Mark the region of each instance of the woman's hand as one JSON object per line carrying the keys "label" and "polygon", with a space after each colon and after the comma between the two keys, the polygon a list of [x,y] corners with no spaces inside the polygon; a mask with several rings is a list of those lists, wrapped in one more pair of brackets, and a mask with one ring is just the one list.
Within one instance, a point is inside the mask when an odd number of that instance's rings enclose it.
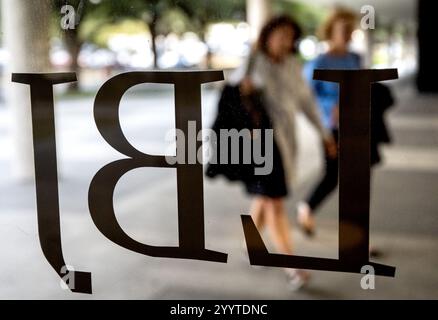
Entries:
{"label": "woman's hand", "polygon": [[331,136],[330,136],[326,138],[325,137],[323,141],[325,150],[327,154],[331,159],[335,159],[337,156],[338,147],[336,142],[334,138]]}
{"label": "woman's hand", "polygon": [[255,87],[250,77],[245,77],[240,84],[240,90],[242,95],[247,96],[251,94],[255,91]]}
{"label": "woman's hand", "polygon": [[332,127],[337,128],[339,125],[339,106],[337,105],[335,105],[332,110],[331,117],[331,119]]}

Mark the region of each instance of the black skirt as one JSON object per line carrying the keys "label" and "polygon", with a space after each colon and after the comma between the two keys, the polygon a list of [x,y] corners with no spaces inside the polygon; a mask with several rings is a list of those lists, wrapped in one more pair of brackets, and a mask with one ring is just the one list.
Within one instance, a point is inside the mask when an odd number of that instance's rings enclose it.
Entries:
{"label": "black skirt", "polygon": [[[220,129],[235,129],[239,131],[245,129],[253,130],[258,129],[262,129],[262,134],[260,138],[262,142],[262,150],[264,150],[264,145],[266,136],[264,129],[273,129],[272,123],[266,111],[265,105],[262,93],[254,94],[244,99],[240,94],[239,87],[227,86],[223,90],[219,104],[217,117],[212,129],[219,136]],[[255,175],[255,168],[261,166],[254,163],[249,164],[245,164],[241,161],[237,164],[232,164],[210,163],[207,168],[206,175],[211,178],[221,175],[232,181],[238,181],[243,182],[249,195],[263,196],[271,198],[281,198],[288,195],[285,173],[281,155],[278,146],[273,138],[272,161],[272,171],[266,175]],[[212,146],[216,155],[216,160],[221,153],[220,144],[216,144]],[[227,151],[229,156],[232,150],[221,150],[223,152]],[[271,155],[263,155],[266,157]]]}
{"label": "black skirt", "polygon": [[272,172],[268,175],[262,175],[258,176],[254,175],[249,179],[245,183],[247,192],[251,195],[260,196],[264,196],[270,198],[285,198],[288,194],[288,190],[285,176],[285,172],[280,152],[274,138],[273,149],[273,163]]}

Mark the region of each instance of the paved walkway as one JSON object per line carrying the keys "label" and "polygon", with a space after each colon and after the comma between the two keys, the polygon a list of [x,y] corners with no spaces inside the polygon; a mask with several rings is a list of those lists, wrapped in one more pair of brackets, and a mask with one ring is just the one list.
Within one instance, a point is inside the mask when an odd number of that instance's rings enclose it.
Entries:
{"label": "paved walkway", "polygon": [[[34,189],[33,184],[16,184],[9,175],[10,158],[8,152],[0,154],[0,239],[1,247],[0,298],[29,298],[80,299],[120,298],[143,299],[251,299],[424,298],[438,298],[438,96],[418,96],[409,86],[396,88],[399,104],[388,116],[395,140],[393,145],[385,148],[385,165],[375,170],[373,182],[371,224],[371,243],[385,253],[377,262],[397,266],[396,279],[377,278],[375,291],[363,291],[360,286],[360,275],[325,272],[312,272],[313,278],[308,288],[299,292],[289,291],[282,272],[275,268],[252,268],[242,247],[243,233],[239,215],[248,211],[249,201],[240,185],[229,185],[223,180],[206,182],[205,195],[206,239],[207,248],[230,254],[228,264],[146,257],[120,248],[104,238],[94,226],[88,212],[87,203],[88,186],[94,174],[105,164],[121,157],[100,138],[92,119],[92,100],[86,99],[59,102],[57,117],[61,180],[60,191],[62,218],[63,246],[65,258],[75,269],[92,272],[94,294],[90,296],[61,291],[58,278],[45,260],[38,243]],[[153,245],[177,245],[176,180],[174,170],[142,169],[123,176],[116,190],[115,205],[121,226],[135,239]],[[122,120],[126,134],[141,150],[158,154],[165,152],[165,145],[157,142],[173,124],[172,107],[169,93],[163,92],[147,98],[140,94],[128,97],[122,111]],[[297,254],[313,256],[337,257],[337,202],[334,194],[319,212],[317,237],[311,241],[304,238],[300,232],[292,230]],[[315,181],[321,164],[316,135],[305,120],[300,119],[299,126],[302,150],[300,157],[300,184],[287,204],[290,216],[294,220],[294,201],[301,198]],[[0,145],[4,151],[10,150],[7,116],[3,107],[0,111]],[[204,94],[205,124],[211,123],[217,92],[207,90]]]}

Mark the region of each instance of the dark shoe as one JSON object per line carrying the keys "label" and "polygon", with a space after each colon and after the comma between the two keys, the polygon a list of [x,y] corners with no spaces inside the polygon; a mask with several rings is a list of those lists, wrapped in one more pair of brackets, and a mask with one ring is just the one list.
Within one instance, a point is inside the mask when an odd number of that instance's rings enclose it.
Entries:
{"label": "dark shoe", "polygon": [[371,247],[369,250],[369,256],[372,258],[378,258],[382,257],[383,254],[381,250],[374,248]]}
{"label": "dark shoe", "polygon": [[297,215],[298,224],[303,232],[307,237],[311,238],[315,236],[315,223],[312,211],[308,205],[309,204],[303,203],[298,204]]}

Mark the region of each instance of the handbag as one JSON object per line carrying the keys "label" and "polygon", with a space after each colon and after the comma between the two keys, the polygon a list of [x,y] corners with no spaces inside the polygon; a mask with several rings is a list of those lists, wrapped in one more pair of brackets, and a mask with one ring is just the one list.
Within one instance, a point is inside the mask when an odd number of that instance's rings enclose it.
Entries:
{"label": "handbag", "polygon": [[[228,84],[223,87],[218,105],[218,112],[212,128],[217,137],[221,137],[221,130],[230,130],[234,129],[240,132],[245,129],[249,130],[252,140],[257,139],[261,139],[261,150],[264,150],[265,134],[264,129],[272,129],[272,124],[265,107],[265,100],[263,90],[256,90],[251,93],[246,95],[242,95],[240,85],[230,85]],[[221,144],[218,138],[211,142],[211,147],[213,151],[213,158],[217,160],[216,163],[209,163],[207,167],[206,174],[209,178],[214,178],[221,175],[232,181],[238,181],[247,182],[254,178],[254,170],[258,165],[254,163],[251,156],[251,163],[244,164],[243,159],[243,141],[239,138],[239,159],[238,164],[231,164],[232,150],[228,142],[228,150],[221,150]],[[254,64],[254,55],[251,55],[246,74],[248,76]],[[226,163],[222,163],[221,155],[227,151],[228,157]],[[261,136],[254,136],[254,129],[260,129]]]}

